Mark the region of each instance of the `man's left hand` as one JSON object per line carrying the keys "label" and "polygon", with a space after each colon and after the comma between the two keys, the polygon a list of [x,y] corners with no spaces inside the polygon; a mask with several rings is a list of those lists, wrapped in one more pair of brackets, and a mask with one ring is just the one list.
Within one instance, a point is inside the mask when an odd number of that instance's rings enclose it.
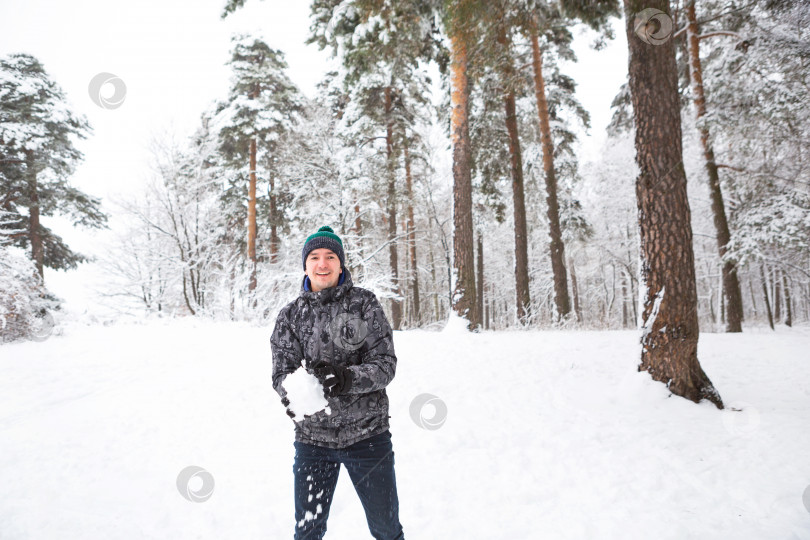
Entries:
{"label": "man's left hand", "polygon": [[323,385],[327,397],[335,397],[349,392],[352,384],[352,379],[351,370],[347,367],[328,364],[320,362],[313,368],[313,373]]}

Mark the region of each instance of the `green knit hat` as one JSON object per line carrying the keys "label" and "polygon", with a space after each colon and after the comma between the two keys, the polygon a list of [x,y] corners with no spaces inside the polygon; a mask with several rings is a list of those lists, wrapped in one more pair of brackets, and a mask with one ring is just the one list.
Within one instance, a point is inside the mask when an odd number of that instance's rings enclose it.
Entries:
{"label": "green knit hat", "polygon": [[315,233],[309,236],[306,240],[302,250],[302,261],[304,270],[306,271],[306,260],[309,253],[315,249],[324,248],[331,250],[338,256],[342,268],[345,267],[345,257],[341,239],[336,235],[331,227],[327,226],[323,226]]}

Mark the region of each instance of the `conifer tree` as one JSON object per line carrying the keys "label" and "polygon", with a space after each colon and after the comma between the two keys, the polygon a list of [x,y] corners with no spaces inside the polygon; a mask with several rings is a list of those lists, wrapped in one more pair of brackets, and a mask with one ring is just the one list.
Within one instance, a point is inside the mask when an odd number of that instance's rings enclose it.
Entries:
{"label": "conifer tree", "polygon": [[703,73],[700,55],[700,33],[695,6],[695,0],[687,0],[685,8],[687,22],[686,31],[689,55],[689,71],[695,110],[697,118],[708,181],[712,212],[716,232],[719,255],[722,264],[723,290],[725,301],[726,332],[742,332],[741,322],[743,317],[742,297],[737,272],[737,265],[727,254],[729,243],[731,239],[717,164],[708,126],[703,123],[707,115],[706,100],[703,82]]}
{"label": "conifer tree", "polygon": [[[271,48],[260,39],[247,35],[238,35],[233,38],[232,59],[228,62],[234,72],[228,99],[218,107],[215,120],[220,128],[221,148],[225,161],[234,171],[230,193],[247,199],[247,231],[246,254],[251,273],[249,291],[256,290],[257,240],[257,207],[259,199],[266,200],[271,213],[269,223],[271,231],[270,258],[274,261],[278,248],[277,227],[279,223],[275,164],[278,142],[284,133],[290,130],[303,106],[304,101],[298,90],[286,74],[287,65],[282,52]],[[256,195],[258,182],[267,187],[267,198]]]}
{"label": "conifer tree", "polygon": [[84,256],[71,250],[56,232],[41,224],[40,217],[59,214],[69,216],[74,224],[92,228],[105,227],[107,218],[100,208],[100,201],[70,185],[70,178],[84,155],[77,148],[78,141],[89,136],[90,127],[85,118],[72,111],[62,90],[51,78],[37,59],[29,54],[13,54],[0,60],[0,209],[8,214],[4,225],[19,230],[9,237],[14,245],[30,249],[37,272],[42,278],[44,266],[55,269],[69,269],[86,260]]}
{"label": "conifer tree", "polygon": [[627,36],[629,48],[629,83],[634,114],[636,158],[640,173],[636,181],[636,191],[641,244],[640,273],[644,288],[641,295],[642,349],[639,370],[648,372],[654,380],[664,382],[673,393],[697,402],[706,399],[723,409],[721,397],[700,366],[697,356],[697,347],[699,335],[694,255],[682,149],[680,113],[674,45],[672,40],[653,44],[642,39],[636,32],[655,33],[655,22],[636,22],[636,15],[644,8],[656,9],[666,14],[670,12],[668,0],[656,0],[644,3],[638,0],[624,0]]}
{"label": "conifer tree", "polygon": [[[309,41],[323,48],[329,47],[339,57],[345,70],[344,85],[350,105],[343,120],[356,135],[358,144],[384,139],[385,185],[379,187],[384,190],[386,205],[384,219],[388,228],[389,261],[394,292],[399,297],[404,293],[399,277],[399,242],[397,213],[403,189],[397,189],[400,158],[404,151],[404,145],[413,143],[403,139],[428,103],[428,79],[419,65],[419,60],[430,60],[434,46],[432,19],[433,13],[429,2],[407,1],[359,0],[348,6],[329,0],[312,3],[312,34]],[[392,326],[397,330],[403,324],[402,301],[395,297],[391,302]]]}
{"label": "conifer tree", "polygon": [[457,314],[468,319],[471,330],[481,326],[481,315],[478,310],[475,276],[471,166],[470,117],[469,113],[470,81],[468,76],[469,50],[476,38],[476,19],[482,8],[476,0],[462,0],[455,2],[447,0],[445,4],[444,25],[450,40],[451,136],[453,151],[453,176],[454,180],[453,197],[453,267],[455,274],[455,284],[453,292],[452,305]]}

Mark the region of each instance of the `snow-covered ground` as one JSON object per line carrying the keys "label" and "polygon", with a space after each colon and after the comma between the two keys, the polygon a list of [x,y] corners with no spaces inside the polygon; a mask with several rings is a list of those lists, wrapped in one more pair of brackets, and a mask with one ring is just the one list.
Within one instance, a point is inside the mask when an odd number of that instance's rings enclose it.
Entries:
{"label": "snow-covered ground", "polygon": [[[396,332],[398,371],[389,391],[402,521],[407,539],[435,539],[638,538],[810,539],[810,513],[801,500],[810,480],[810,329],[747,329],[743,335],[703,334],[700,341],[700,362],[728,405],[725,411],[669,396],[664,386],[637,372],[637,332],[507,332],[467,335],[452,327],[442,332]],[[293,536],[292,423],[271,387],[270,328],[186,319],[106,326],[71,326],[46,341],[0,346],[0,539],[281,539]],[[327,539],[370,539],[361,507],[344,469],[332,506]],[[204,502],[189,502],[177,489],[178,474],[192,464],[207,470],[214,482],[213,495]],[[190,480],[191,491],[204,487],[202,474]]]}

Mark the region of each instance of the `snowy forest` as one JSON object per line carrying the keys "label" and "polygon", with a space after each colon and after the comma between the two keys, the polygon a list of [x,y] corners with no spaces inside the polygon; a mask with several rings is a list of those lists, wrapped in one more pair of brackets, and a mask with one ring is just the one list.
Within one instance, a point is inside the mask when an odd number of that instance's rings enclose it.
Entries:
{"label": "snowy forest", "polygon": [[[810,11],[807,0],[146,0],[141,2],[4,0],[0,4],[0,470],[0,536],[1,540],[115,538],[320,538],[329,519],[327,538],[522,539],[810,539],[810,139]],[[401,520],[399,531],[384,535],[371,522],[377,505],[377,523]]]}
{"label": "snowy forest", "polygon": [[[645,15],[633,0],[553,1],[534,0],[382,1],[313,0],[308,41],[333,55],[340,67],[319,83],[317,96],[308,100],[290,79],[284,53],[252,34],[232,36],[230,91],[201,113],[196,132],[154,139],[151,150],[152,177],[141,195],[117,209],[129,223],[106,258],[95,261],[109,274],[108,293],[122,312],[267,322],[299,291],[301,274],[298,263],[303,238],[328,224],[343,238],[353,280],[380,297],[394,330],[442,328],[451,310],[468,319],[470,330],[641,328],[644,341],[696,338],[697,331],[742,332],[743,324],[790,325],[810,321],[810,111],[807,107],[810,57],[807,10],[801,1],[660,1],[643,4],[660,15]],[[70,110],[60,87],[37,57],[22,53],[0,58],[0,319],[4,341],[24,339],[59,302],[42,280],[43,268],[70,269],[89,261],[40,222],[40,216],[65,215],[81,227],[106,228],[109,209],[70,184],[81,154],[79,141],[93,135],[87,120]],[[577,102],[577,84],[560,65],[573,60],[573,28],[585,24],[596,32],[595,48],[615,37],[609,22],[624,15],[628,40],[629,79],[614,99],[609,136],[598,160],[585,161],[577,155],[577,135],[589,127],[589,112]],[[221,18],[241,9],[246,0],[228,0]]]}

